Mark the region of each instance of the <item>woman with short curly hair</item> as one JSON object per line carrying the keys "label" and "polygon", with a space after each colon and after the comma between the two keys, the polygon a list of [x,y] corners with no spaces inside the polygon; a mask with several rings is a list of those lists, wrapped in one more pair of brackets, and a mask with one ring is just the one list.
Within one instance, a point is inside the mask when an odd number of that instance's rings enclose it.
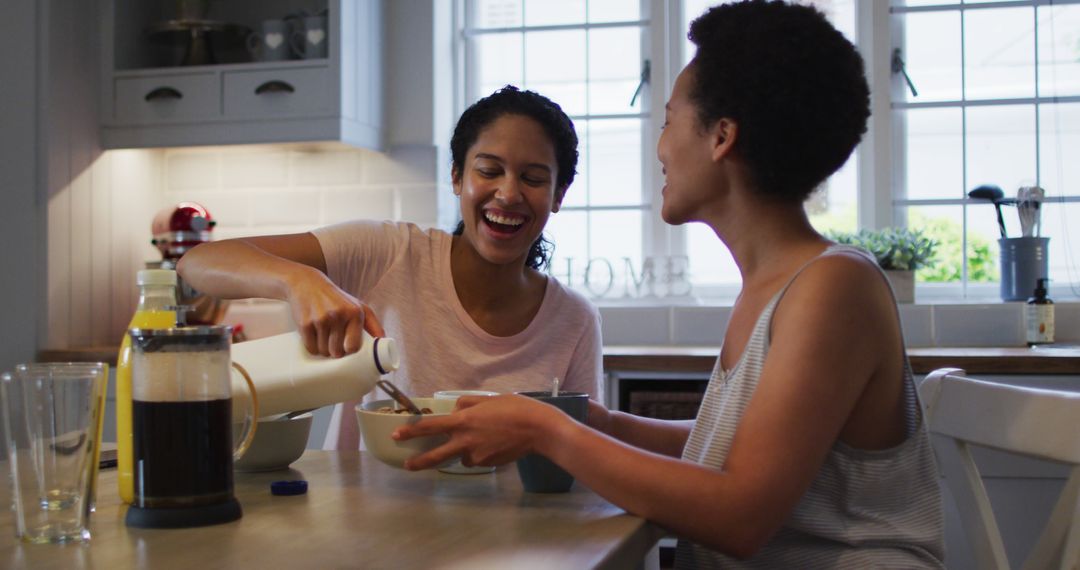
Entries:
{"label": "woman with short curly hair", "polygon": [[943,520],[937,473],[904,345],[896,303],[883,273],[865,252],[830,242],[811,227],[802,202],[847,160],[863,134],[869,114],[869,94],[861,60],[855,48],[812,7],[757,0],[714,7],[692,23],[689,36],[698,48],[694,58],[679,75],[667,105],[657,154],[666,174],[661,215],[668,224],[706,223],[733,255],[742,276],[742,290],[731,311],[722,348],[696,420],[673,422],[641,418],[591,405],[586,428],[549,406],[519,396],[460,400],[455,414],[398,430],[400,439],[439,431],[451,434],[448,444],[409,461],[408,468],[426,468],[459,454],[467,464],[498,464],[528,453],[542,453],[613,503],[664,526],[680,538],[675,565],[682,568],[942,568]]}

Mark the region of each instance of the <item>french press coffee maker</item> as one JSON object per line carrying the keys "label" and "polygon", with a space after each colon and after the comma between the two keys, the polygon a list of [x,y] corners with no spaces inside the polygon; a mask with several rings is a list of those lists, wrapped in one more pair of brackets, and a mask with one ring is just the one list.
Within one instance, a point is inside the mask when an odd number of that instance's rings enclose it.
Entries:
{"label": "french press coffee maker", "polygon": [[233,490],[233,461],[244,453],[253,438],[258,414],[254,387],[246,376],[248,388],[252,391],[250,410],[244,420],[243,434],[236,449],[233,445],[230,352],[231,326],[198,326],[161,329],[130,329],[132,344],[132,408],[134,500],[124,520],[128,526],[143,528],[179,528],[217,524],[238,520],[243,513]]}

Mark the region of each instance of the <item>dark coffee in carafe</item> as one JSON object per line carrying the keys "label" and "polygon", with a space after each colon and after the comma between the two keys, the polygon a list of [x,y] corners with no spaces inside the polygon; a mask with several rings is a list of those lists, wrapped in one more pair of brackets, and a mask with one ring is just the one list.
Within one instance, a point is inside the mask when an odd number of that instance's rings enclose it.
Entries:
{"label": "dark coffee in carafe", "polygon": [[136,504],[141,507],[171,507],[205,505],[227,501],[233,496],[232,439],[219,435],[231,431],[231,401],[225,399],[185,402],[147,402],[133,400],[134,455],[136,494]]}
{"label": "dark coffee in carafe", "polygon": [[130,329],[129,334],[132,341],[132,408],[134,499],[125,516],[126,525],[141,528],[179,528],[223,523],[240,519],[243,511],[234,496],[233,479],[233,462],[250,444],[257,415],[257,399],[252,395],[249,409],[245,409],[245,428],[238,448],[234,451],[231,392],[230,327],[176,327],[165,329]]}

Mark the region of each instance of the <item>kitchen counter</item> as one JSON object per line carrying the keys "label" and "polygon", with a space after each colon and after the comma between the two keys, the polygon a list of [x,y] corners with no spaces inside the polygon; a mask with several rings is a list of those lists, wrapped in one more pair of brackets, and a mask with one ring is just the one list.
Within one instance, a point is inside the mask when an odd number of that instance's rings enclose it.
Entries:
{"label": "kitchen counter", "polygon": [[[1072,346],[1057,348],[997,347],[966,348],[962,347],[909,348],[908,353],[915,374],[924,374],[938,368],[949,367],[960,368],[971,374],[1014,374],[1019,375],[1080,374],[1080,347]],[[604,367],[605,371],[711,372],[721,347],[686,347],[650,345],[646,346],[604,346]],[[44,350],[39,353],[38,360],[44,362],[85,361],[102,361],[114,365],[118,348],[114,347],[88,347],[71,349]]]}
{"label": "kitchen counter", "polygon": [[[436,471],[408,472],[387,466],[363,452],[308,451],[287,471],[235,475],[236,494],[244,510],[244,517],[234,523],[190,529],[154,530],[127,528],[123,522],[124,510],[115,491],[116,469],[102,471],[99,482],[101,493],[91,524],[92,538],[88,546],[23,545],[14,539],[12,516],[0,516],[0,568],[324,568],[363,567],[392,568],[633,568],[665,534],[657,527],[614,506],[580,484],[564,494],[532,494],[523,491],[514,465],[501,467],[492,475],[447,475]],[[304,478],[309,484],[308,494],[299,496],[271,496],[270,481]]]}
{"label": "kitchen counter", "polygon": [[[970,374],[1037,375],[1060,374],[1080,374],[1080,347],[1045,348],[1008,347],[1002,348],[968,348],[940,347],[936,348],[909,348],[908,355],[915,374],[926,374],[938,368],[950,367],[963,369]],[[604,371],[680,372],[711,373],[721,347],[680,347],[655,346],[604,346]]]}

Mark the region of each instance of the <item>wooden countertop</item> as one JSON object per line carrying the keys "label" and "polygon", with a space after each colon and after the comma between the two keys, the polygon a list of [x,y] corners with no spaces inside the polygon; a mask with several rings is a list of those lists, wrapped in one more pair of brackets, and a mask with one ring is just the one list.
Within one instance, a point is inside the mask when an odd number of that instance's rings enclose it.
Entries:
{"label": "wooden countertop", "polygon": [[[151,530],[126,528],[116,488],[116,469],[101,471],[97,509],[91,518],[91,539],[88,546],[24,545],[15,541],[12,516],[0,517],[0,567],[57,568],[431,568],[634,568],[664,534],[658,527],[618,509],[580,484],[564,494],[532,494],[523,491],[514,465],[501,467],[492,475],[448,475],[436,471],[406,472],[385,465],[363,452],[307,451],[288,471],[235,474],[235,488],[245,516],[237,522],[191,529]],[[300,496],[271,496],[270,481],[302,478],[309,482],[308,494]]]}
{"label": "wooden countertop", "polygon": [[[1054,374],[1080,374],[1080,348],[1074,346],[1059,348],[996,347],[990,348],[939,347],[933,348],[912,348],[907,351],[915,373],[924,374],[938,368],[949,367],[962,368],[970,374],[1004,374],[1031,375]],[[651,345],[647,346],[604,346],[604,370],[675,372],[711,372],[720,347],[684,347]],[[72,349],[44,350],[39,353],[38,360],[43,362],[98,361],[115,364],[117,347],[86,347]]]}
{"label": "wooden countertop", "polygon": [[[1080,348],[1046,348],[1007,347],[1003,348],[910,348],[908,354],[915,374],[924,374],[939,368],[951,367],[964,369],[969,374],[1043,375],[1048,374],[1080,374]],[[604,346],[604,370],[711,373],[721,347],[625,346]]]}

